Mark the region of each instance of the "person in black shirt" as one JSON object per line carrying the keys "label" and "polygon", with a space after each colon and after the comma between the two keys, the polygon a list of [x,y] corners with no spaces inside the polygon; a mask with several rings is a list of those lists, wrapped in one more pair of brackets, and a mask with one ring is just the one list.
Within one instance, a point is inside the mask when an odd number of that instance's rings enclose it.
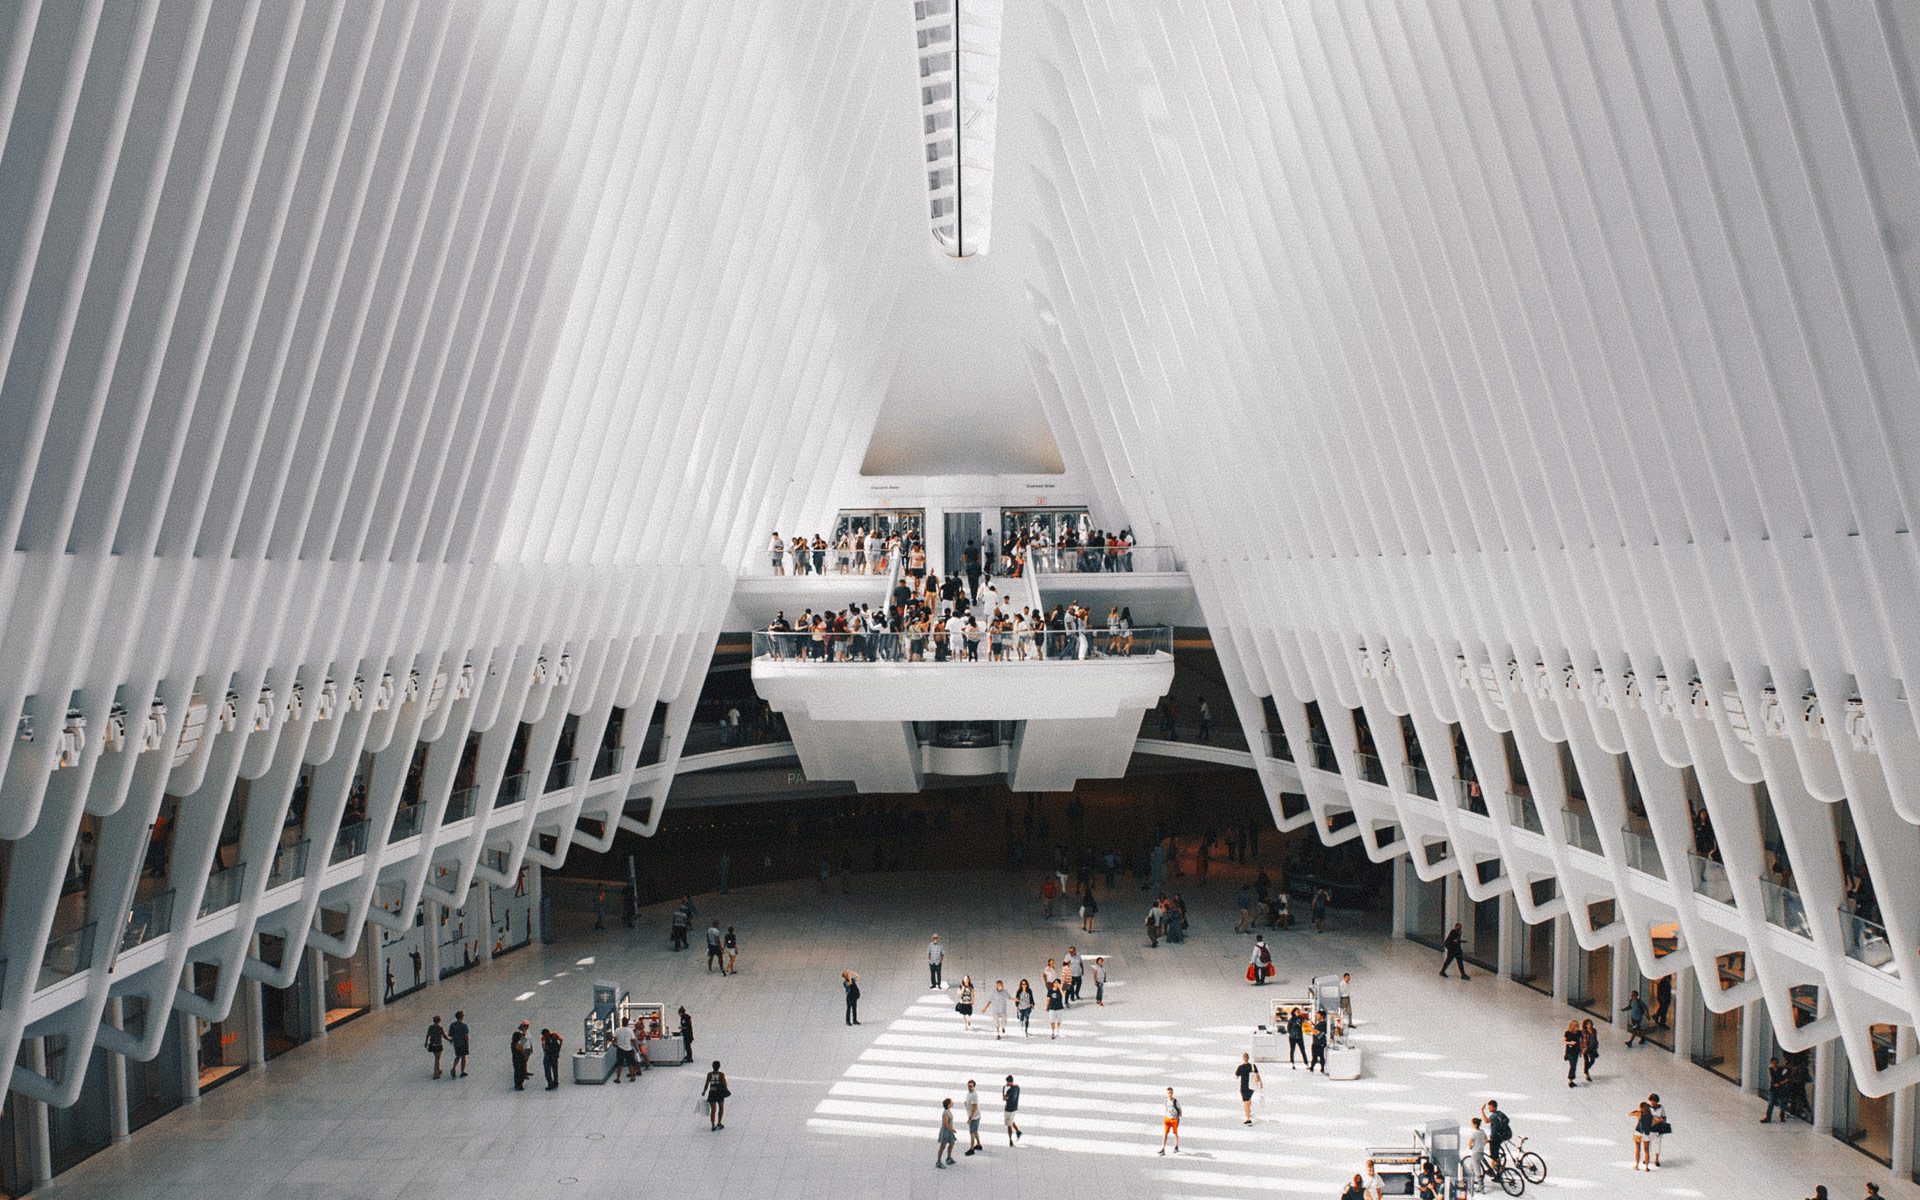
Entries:
{"label": "person in black shirt", "polygon": [[849,970],[842,973],[842,980],[845,997],[845,1023],[849,1026],[858,1025],[857,1007],[860,995],[860,991],[857,974]]}
{"label": "person in black shirt", "polygon": [[1787,1106],[1789,1073],[1779,1058],[1776,1056],[1771,1059],[1768,1067],[1767,1106],[1765,1113],[1760,1123],[1772,1123],[1774,1113],[1777,1108],[1784,1120],[1789,1115]]}
{"label": "person in black shirt", "polygon": [[1290,1012],[1286,1022],[1286,1029],[1289,1041],[1289,1061],[1291,1069],[1297,1069],[1297,1058],[1307,1058],[1311,1061],[1306,1049],[1304,1038],[1306,1021],[1302,1010],[1296,1007]]}
{"label": "person in black shirt", "polygon": [[1576,1072],[1579,1066],[1584,1047],[1584,1037],[1578,1020],[1570,1021],[1563,1035],[1563,1055],[1567,1065],[1567,1084],[1570,1089],[1576,1086]]}
{"label": "person in black shirt", "polygon": [[452,1022],[446,1032],[453,1054],[453,1061],[449,1070],[449,1078],[464,1078],[467,1074],[467,1062],[469,1051],[469,1027],[464,1020],[464,1011],[456,1011]]}
{"label": "person in black shirt", "polygon": [[433,1078],[437,1079],[442,1076],[441,1060],[445,1044],[446,1036],[439,1014],[434,1014],[425,1035],[425,1048],[431,1053],[433,1060]]}
{"label": "person in black shirt", "polygon": [[1241,1102],[1243,1107],[1243,1124],[1252,1124],[1251,1109],[1255,1087],[1264,1087],[1256,1066],[1251,1062],[1250,1055],[1243,1052],[1242,1061],[1235,1069]]}
{"label": "person in black shirt", "polygon": [[530,1064],[532,1048],[529,1036],[530,1022],[522,1021],[510,1037],[510,1053],[512,1068],[514,1090],[524,1090],[525,1081],[530,1077]]}
{"label": "person in black shirt", "polygon": [[540,1045],[542,1053],[546,1090],[557,1090],[559,1086],[559,1065],[563,1039],[557,1032],[543,1028],[540,1034]]}
{"label": "person in black shirt", "polygon": [[693,1062],[693,1050],[694,1034],[692,1018],[683,1005],[678,1008],[679,1026],[679,1033],[683,1043],[685,1054],[685,1062],[689,1063]]}
{"label": "person in black shirt", "polygon": [[1449,966],[1457,965],[1460,979],[1465,980],[1469,978],[1465,968],[1463,953],[1463,925],[1457,921],[1449,931],[1444,940],[1445,956],[1439,974],[1444,977]]}

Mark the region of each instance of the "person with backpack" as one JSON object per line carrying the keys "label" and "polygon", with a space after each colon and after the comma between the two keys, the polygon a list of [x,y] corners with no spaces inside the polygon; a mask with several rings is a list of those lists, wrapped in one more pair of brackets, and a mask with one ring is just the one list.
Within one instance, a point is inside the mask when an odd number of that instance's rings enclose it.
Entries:
{"label": "person with backpack", "polygon": [[1256,936],[1248,969],[1248,978],[1256,986],[1263,985],[1274,973],[1271,953],[1262,936]]}
{"label": "person with backpack", "polygon": [[1165,1156],[1168,1139],[1171,1138],[1174,1152],[1179,1153],[1179,1128],[1182,1110],[1172,1087],[1167,1087],[1163,1115],[1163,1133],[1162,1144],[1158,1152],[1160,1156]]}
{"label": "person with backpack", "polygon": [[1627,1020],[1629,1034],[1625,1044],[1629,1049],[1634,1046],[1637,1038],[1641,1045],[1649,1044],[1646,1030],[1648,1015],[1647,1007],[1639,992],[1635,990],[1630,993],[1629,1000],[1623,1010]]}
{"label": "person with backpack", "polygon": [[445,1032],[439,1014],[434,1014],[425,1035],[425,1049],[429,1051],[433,1060],[433,1071],[432,1078],[437,1079],[442,1076],[441,1060],[446,1040]]}
{"label": "person with backpack", "polygon": [[1487,1125],[1489,1161],[1496,1165],[1503,1161],[1503,1147],[1512,1139],[1512,1129],[1510,1119],[1506,1113],[1500,1109],[1496,1100],[1489,1099],[1483,1107],[1481,1114]]}

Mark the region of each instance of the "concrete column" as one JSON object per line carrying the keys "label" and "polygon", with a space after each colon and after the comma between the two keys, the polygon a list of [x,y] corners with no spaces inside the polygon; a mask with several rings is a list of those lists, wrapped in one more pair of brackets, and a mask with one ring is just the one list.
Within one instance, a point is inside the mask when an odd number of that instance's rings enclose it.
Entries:
{"label": "concrete column", "polygon": [[386,932],[370,921],[362,940],[362,952],[369,957],[368,977],[370,990],[370,1006],[375,1012],[385,1007],[385,954],[381,948]]}
{"label": "concrete column", "polygon": [[[127,1141],[130,1136],[130,1120],[127,1081],[126,1060],[123,1055],[109,1051],[105,1053],[108,1091],[108,1111],[112,1141],[117,1144]],[[123,1000],[118,997],[111,997],[107,1001],[104,1016],[105,1023],[114,1028],[123,1028]]]}
{"label": "concrete column", "polygon": [[1740,1085],[1743,1092],[1750,1095],[1757,1094],[1767,1080],[1767,1056],[1764,1051],[1767,1015],[1763,1000],[1755,999],[1743,1006],[1740,1071]]}
{"label": "concrete column", "polygon": [[173,1017],[178,1023],[179,1049],[181,1062],[183,1103],[187,1105],[199,1104],[200,1098],[200,1086],[199,1037],[196,1017],[186,1012],[176,1012]]}
{"label": "concrete column", "polygon": [[247,1061],[250,1068],[263,1067],[267,1062],[264,1032],[264,999],[261,981],[247,977],[241,983],[239,996],[246,1028]]}
{"label": "concrete column", "polygon": [[[1916,1165],[1916,1091],[1916,1086],[1908,1086],[1897,1091],[1893,1094],[1891,1167],[1893,1175],[1901,1179],[1912,1179]],[[1912,1029],[1902,1026],[1897,1033],[1896,1053],[1899,1061],[1907,1061],[1916,1051],[1916,1039]]]}
{"label": "concrete column", "polygon": [[1394,938],[1404,940],[1407,935],[1409,876],[1413,869],[1409,856],[1401,856],[1395,859],[1392,876],[1391,933]]}
{"label": "concrete column", "polygon": [[[1443,924],[1449,931],[1454,923],[1463,921],[1464,898],[1463,886],[1457,873],[1450,873],[1444,876],[1443,889]],[[1463,929],[1463,935],[1471,932]]]}
{"label": "concrete column", "polygon": [[442,967],[440,959],[440,933],[439,916],[442,906],[432,902],[424,902],[422,906],[422,919],[421,932],[424,980],[430,986],[437,985]]}
{"label": "concrete column", "polygon": [[1517,905],[1511,893],[1503,892],[1498,897],[1498,923],[1497,972],[1503,978],[1510,979],[1514,977],[1519,959],[1518,951],[1523,923],[1519,914]]}
{"label": "concrete column", "polygon": [[1551,993],[1554,999],[1564,1004],[1570,1000],[1573,959],[1579,948],[1574,944],[1570,919],[1564,913],[1553,917],[1554,938],[1551,968]]}
{"label": "concrete column", "polygon": [[1632,986],[1633,966],[1631,942],[1623,940],[1613,944],[1611,955],[1611,996],[1612,1012],[1616,1017],[1626,1005],[1630,991],[1634,990]]}
{"label": "concrete column", "polygon": [[[1815,1131],[1822,1134],[1831,1134],[1834,1127],[1835,1104],[1839,1085],[1836,1058],[1838,1040],[1827,1040],[1814,1049],[1812,1077],[1813,1123]],[[1823,996],[1821,1008],[1827,1007]]]}
{"label": "concrete column", "polygon": [[[53,1179],[49,1110],[45,1103],[16,1095],[15,1104],[23,1106],[15,1110],[23,1119],[30,1161],[29,1171],[32,1189],[37,1191],[49,1185]],[[29,1068],[36,1074],[46,1075],[45,1038],[26,1038]],[[82,1069],[82,1065],[68,1069]]]}
{"label": "concrete column", "polygon": [[1675,973],[1672,1019],[1674,1054],[1682,1062],[1690,1061],[1699,1048],[1704,1013],[1698,998],[1699,986],[1696,975],[1691,969],[1683,968]]}
{"label": "concrete column", "polygon": [[328,1035],[327,1024],[326,965],[324,953],[316,948],[307,948],[304,953],[308,956],[306,976],[309,993],[309,1008],[312,1014],[313,1027],[310,1031],[312,1040],[322,1040]]}
{"label": "concrete column", "polygon": [[470,894],[469,907],[471,914],[470,921],[477,921],[480,945],[479,962],[489,962],[493,956],[493,937],[492,928],[493,916],[492,905],[493,885],[483,883]]}

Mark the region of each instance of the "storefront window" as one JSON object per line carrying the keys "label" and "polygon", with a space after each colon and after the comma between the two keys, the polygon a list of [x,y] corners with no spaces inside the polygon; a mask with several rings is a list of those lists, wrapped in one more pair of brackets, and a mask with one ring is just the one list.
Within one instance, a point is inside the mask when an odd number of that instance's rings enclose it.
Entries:
{"label": "storefront window", "polygon": [[[1713,1012],[1705,1003],[1706,987],[1695,1000],[1700,1040],[1692,1058],[1695,1063],[1735,1083],[1740,1082],[1744,1007],[1737,1006],[1726,1012]],[[1723,991],[1742,983],[1745,977],[1744,953],[1722,955],[1717,961],[1718,981],[1716,986]]]}
{"label": "storefront window", "polygon": [[1093,529],[1089,511],[1083,507],[1062,506],[1043,508],[1002,508],[1001,513],[1000,543],[1004,547],[1024,535],[1036,541],[1043,539],[1050,545],[1058,545],[1062,534],[1070,532],[1083,540]]}
{"label": "storefront window", "polygon": [[[203,1093],[245,1071],[247,1066],[247,1051],[244,1007],[237,1003],[225,1019],[218,1021],[195,1020],[198,1037],[199,1090]],[[211,964],[199,963],[191,967],[195,993],[204,999],[213,1000],[218,982],[218,972]]]}
{"label": "storefront window", "polygon": [[[185,1090],[180,1068],[181,1058],[178,1020],[169,1020],[158,1054],[150,1061],[126,1058],[129,1129],[136,1130],[173,1111],[184,1102]],[[146,1002],[137,996],[123,1000],[122,1027],[134,1037],[145,1036]]]}
{"label": "storefront window", "polygon": [[1553,961],[1556,923],[1552,920],[1546,920],[1525,926],[1518,940],[1518,952],[1514,976],[1516,981],[1545,994],[1551,994],[1553,983]]}
{"label": "storefront window", "polygon": [[1408,939],[1440,949],[1447,931],[1445,897],[1448,882],[1445,877],[1431,882],[1420,880],[1409,862],[1401,868],[1406,872],[1406,931]]}
{"label": "storefront window", "polygon": [[91,1065],[73,1062],[65,1036],[45,1037],[46,1070],[50,1078],[63,1081],[71,1071],[86,1069],[86,1075],[79,1098],[71,1107],[48,1109],[48,1127],[52,1166],[56,1173],[65,1171],[111,1144],[111,1120],[108,1101],[106,1050],[96,1050]]}
{"label": "storefront window", "polygon": [[835,544],[843,534],[858,534],[863,536],[870,530],[876,531],[884,538],[896,533],[904,540],[921,534],[924,523],[924,509],[877,509],[839,510],[831,540]]}
{"label": "storefront window", "polygon": [[[311,993],[309,980],[310,962],[303,962],[292,986],[284,989],[262,985],[262,1009],[263,1035],[266,1058],[272,1059],[307,1040],[315,1026],[310,997]],[[284,939],[270,935],[261,935],[261,951],[264,961],[278,964],[285,951]]]}
{"label": "storefront window", "polygon": [[[344,959],[322,954],[326,975],[324,987],[325,1023],[328,1029],[369,1010],[371,1006],[373,982],[368,967],[368,958],[363,946],[363,951]],[[339,936],[344,932],[344,916],[323,909],[323,925],[329,933]],[[381,930],[382,938],[389,931]]]}
{"label": "storefront window", "polygon": [[[1875,1097],[1864,1096],[1855,1085],[1855,1076],[1845,1053],[1837,1053],[1833,1058],[1838,1067],[1836,1077],[1837,1099],[1833,1134],[1883,1164],[1892,1164],[1893,1100],[1891,1095]],[[1893,1025],[1877,1024],[1869,1027],[1876,1068],[1883,1070],[1892,1065],[1896,1056],[1896,1029]]]}
{"label": "storefront window", "polygon": [[1480,902],[1468,901],[1469,914],[1464,931],[1465,939],[1464,956],[1468,961],[1489,971],[1496,970],[1499,944],[1499,923],[1500,899],[1496,896]]}

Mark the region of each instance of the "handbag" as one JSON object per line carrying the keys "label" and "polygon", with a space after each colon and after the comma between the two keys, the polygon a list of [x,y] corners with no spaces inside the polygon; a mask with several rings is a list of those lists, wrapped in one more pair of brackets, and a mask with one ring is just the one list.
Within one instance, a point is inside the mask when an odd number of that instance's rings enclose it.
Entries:
{"label": "handbag", "polygon": [[1665,1120],[1661,1120],[1653,1124],[1651,1132],[1662,1135],[1666,1135],[1672,1133],[1672,1127],[1669,1121]]}
{"label": "handbag", "polygon": [[1256,978],[1256,967],[1250,963],[1246,970],[1246,977],[1249,982],[1253,982]]}

